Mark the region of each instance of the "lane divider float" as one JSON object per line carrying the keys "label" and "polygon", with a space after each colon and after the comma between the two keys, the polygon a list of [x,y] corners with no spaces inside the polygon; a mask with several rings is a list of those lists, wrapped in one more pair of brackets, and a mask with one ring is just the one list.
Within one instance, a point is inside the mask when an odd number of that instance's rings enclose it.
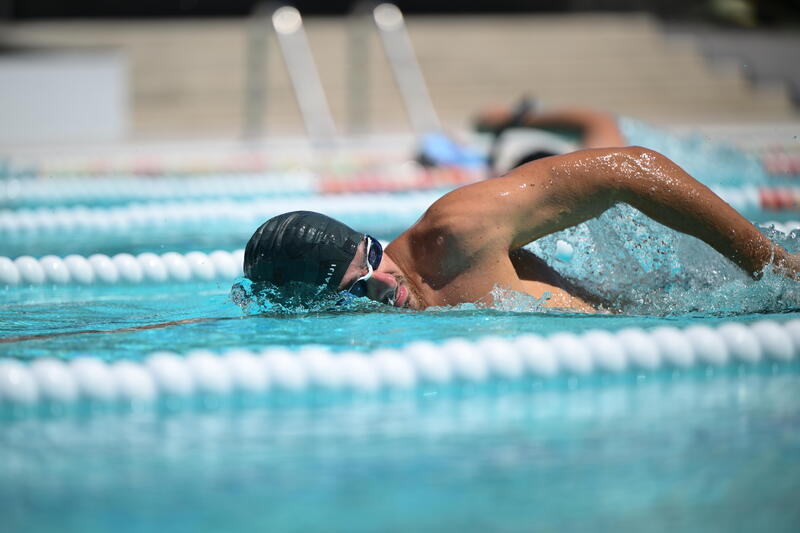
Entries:
{"label": "lane divider float", "polygon": [[181,254],[173,251],[160,254],[146,252],[136,255],[121,253],[110,257],[103,254],[95,254],[88,257],[72,254],[62,258],[54,255],[47,255],[37,259],[31,256],[22,256],[15,259],[0,256],[0,287],[7,287],[50,284],[57,285],[75,284],[82,285],[104,284],[109,285],[122,284],[165,283],[199,281],[231,281],[242,275],[244,249],[232,251],[219,250],[208,253],[197,251]]}
{"label": "lane divider float", "polygon": [[782,323],[770,319],[747,324],[731,321],[714,328],[698,324],[681,329],[665,326],[652,329],[628,328],[615,332],[592,330],[579,335],[563,332],[544,337],[528,333],[514,338],[488,337],[473,341],[456,338],[437,344],[424,341],[413,342],[399,349],[379,349],[366,353],[353,351],[335,352],[320,346],[305,346],[295,352],[276,346],[257,352],[237,348],[220,354],[198,349],[182,355],[171,352],[154,352],[141,361],[120,360],[112,362],[84,355],[67,361],[46,357],[27,362],[10,359],[0,360],[0,405],[29,407],[44,404],[73,404],[80,402],[121,405],[141,404],[156,405],[160,400],[172,398],[192,399],[208,396],[303,394],[326,391],[374,395],[387,391],[414,391],[454,385],[533,380],[600,374],[648,373],[662,369],[722,368],[733,364],[754,366],[765,362],[785,366],[796,360],[800,351],[800,318]]}
{"label": "lane divider float", "polygon": [[316,173],[302,170],[269,174],[240,174],[193,177],[182,176],[162,177],[131,176],[109,179],[86,177],[22,179],[16,178],[0,180],[0,205],[54,205],[70,203],[147,201],[210,198],[284,197],[365,192],[393,192],[450,188],[485,179],[483,172],[455,167],[447,167],[428,169],[415,166],[411,168],[400,167],[343,174],[331,173]]}
{"label": "lane divider float", "polygon": [[386,216],[390,213],[399,217],[417,217],[443,194],[442,190],[401,194],[381,193],[348,194],[336,196],[317,196],[297,198],[275,198],[244,201],[227,200],[143,203],[109,207],[42,207],[34,209],[26,208],[0,212],[0,235],[14,236],[23,235],[27,237],[39,234],[62,234],[66,232],[89,232],[103,234],[117,234],[131,228],[173,227],[179,225],[227,221],[250,224],[287,211],[304,210],[323,212],[335,217],[373,215]]}
{"label": "lane divider float", "polygon": [[[159,228],[213,221],[252,224],[283,212],[295,210],[310,210],[323,212],[335,217],[371,216],[378,215],[384,217],[389,214],[400,218],[417,217],[443,194],[444,190],[438,189],[433,191],[419,191],[403,193],[351,193],[332,196],[321,195],[296,198],[289,197],[238,201],[232,199],[201,201],[139,203],[108,207],[42,207],[0,211],[0,235],[29,237],[41,234],[61,234],[66,231],[105,234],[117,234],[131,228]],[[796,205],[800,208],[800,187],[796,199],[778,201],[773,198],[784,189],[775,189],[768,193],[763,188],[722,188],[716,191],[733,207],[745,212],[761,209],[764,197],[774,199],[765,201],[772,211]],[[800,226],[797,222],[766,222],[785,233]]]}
{"label": "lane divider float", "polygon": [[773,150],[762,155],[762,163],[767,173],[774,176],[787,177],[800,177],[800,153],[795,152],[791,153],[784,150]]}

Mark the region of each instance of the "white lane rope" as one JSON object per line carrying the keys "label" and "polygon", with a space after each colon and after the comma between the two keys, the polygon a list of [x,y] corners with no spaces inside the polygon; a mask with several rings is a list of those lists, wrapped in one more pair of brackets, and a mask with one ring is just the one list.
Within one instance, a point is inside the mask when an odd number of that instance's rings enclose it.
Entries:
{"label": "white lane rope", "polygon": [[103,254],[95,254],[88,257],[72,254],[62,258],[54,255],[47,255],[37,259],[31,256],[22,256],[15,259],[0,256],[0,287],[51,285],[81,285],[152,284],[199,281],[231,281],[242,275],[244,249],[232,251],[219,250],[208,253],[197,251],[181,254],[173,251],[160,254],[146,252],[135,256],[127,253],[121,253],[110,257]]}
{"label": "white lane rope", "polygon": [[284,172],[221,174],[206,176],[160,176],[156,178],[136,175],[115,177],[110,179],[100,177],[26,178],[0,179],[0,205],[56,205],[68,203],[124,203],[136,201],[147,201],[191,199],[312,196],[320,194],[358,192],[389,192],[423,190],[452,187],[478,181],[484,177],[479,170],[450,167],[427,169],[405,164],[346,173],[333,171],[317,172],[299,169]]}
{"label": "white lane rope", "polygon": [[[26,209],[0,212],[0,237],[24,239],[59,236],[67,232],[84,236],[120,235],[130,230],[175,232],[202,224],[219,224],[226,223],[240,227],[252,226],[280,213],[296,210],[307,210],[323,212],[337,218],[362,219],[374,225],[378,219],[382,224],[397,227],[407,225],[414,221],[441,195],[440,191],[401,194],[381,193],[365,193],[330,196],[242,201],[225,200],[136,204],[113,207],[69,207]],[[786,234],[800,229],[800,220],[753,222],[764,227],[769,227]]]}
{"label": "white lane rope", "polygon": [[[415,190],[461,185],[479,180],[479,176],[473,171],[466,170],[440,169],[432,171],[399,169],[376,170],[369,176],[341,176],[298,170],[276,173],[251,173],[205,176],[162,176],[155,178],[134,175],[109,179],[86,177],[0,180],[0,205],[55,205],[80,202],[132,202],[231,198],[312,196],[332,192],[379,191],[389,192]],[[746,185],[742,186],[711,186],[712,190],[739,211],[797,209],[800,205],[800,187]]]}
{"label": "white lane rope", "polygon": [[562,332],[546,337],[528,334],[513,338],[488,337],[474,341],[456,338],[437,345],[426,341],[413,342],[399,349],[380,349],[370,352],[333,352],[321,346],[306,346],[295,352],[276,346],[259,352],[238,349],[219,354],[200,349],[182,355],[171,352],[152,353],[141,362],[125,360],[110,362],[86,356],[66,361],[44,357],[28,363],[12,359],[0,359],[0,405],[22,408],[45,404],[75,404],[79,402],[120,405],[142,404],[151,406],[170,398],[190,399],[207,396],[303,394],[325,391],[377,395],[385,391],[412,391],[466,383],[513,382],[599,374],[645,373],[665,369],[720,368],[729,365],[754,365],[764,362],[786,367],[800,355],[800,319],[783,322],[764,320],[749,324],[730,321],[716,327],[695,325],[680,329],[666,326],[653,329],[628,328],[615,332],[592,330],[580,335]]}
{"label": "white lane rope", "polygon": [[[261,198],[253,200],[217,199],[200,200],[193,198],[182,201],[136,203],[109,207],[64,206],[54,207],[20,208],[12,210],[0,210],[0,236],[29,236],[44,235],[68,231],[100,234],[119,233],[130,229],[166,227],[212,221],[217,222],[250,223],[292,210],[310,210],[324,212],[333,216],[391,216],[404,219],[420,214],[443,194],[441,189],[400,193],[373,192],[276,198]],[[759,194],[756,188],[717,190],[721,197],[738,210],[748,212],[759,209]],[[800,227],[800,221],[766,223],[785,233]]]}
{"label": "white lane rope", "polygon": [[137,176],[117,177],[110,179],[83,177],[48,179],[14,179],[0,180],[0,204],[29,203],[60,203],[70,201],[82,201],[157,200],[187,198],[213,198],[239,196],[257,196],[268,195],[283,196],[295,194],[317,194],[319,178],[312,172],[298,171],[266,175],[262,173],[181,177],[169,177],[161,176],[157,178]]}
{"label": "white lane rope", "polygon": [[118,234],[131,229],[159,228],[189,224],[227,222],[246,224],[264,220],[281,213],[297,210],[319,211],[335,217],[350,216],[369,216],[392,217],[404,220],[421,215],[429,206],[441,196],[441,191],[406,193],[366,193],[279,199],[275,198],[244,201],[225,200],[149,203],[110,207],[44,207],[33,209],[0,210],[0,236],[33,236],[74,232],[104,234]]}

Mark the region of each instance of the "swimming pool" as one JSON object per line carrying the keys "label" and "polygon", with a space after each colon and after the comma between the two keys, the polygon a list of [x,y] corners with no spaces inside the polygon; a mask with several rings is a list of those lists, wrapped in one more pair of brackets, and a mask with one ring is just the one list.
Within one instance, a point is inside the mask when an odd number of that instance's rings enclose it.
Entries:
{"label": "swimming pool", "polygon": [[[426,182],[431,191],[318,195],[316,176],[302,175],[283,182],[242,178],[234,188],[226,177],[206,177],[204,197],[182,198],[175,181],[176,197],[151,202],[141,183],[104,180],[102,189],[66,181],[37,195],[23,182],[12,185],[16,203],[0,215],[0,228],[13,261],[0,261],[4,289],[0,325],[0,390],[2,395],[0,499],[9,531],[276,530],[633,530],[795,530],[800,521],[793,498],[800,486],[799,377],[800,297],[796,284],[772,275],[755,284],[692,239],[677,236],[623,208],[534,245],[557,267],[609,297],[622,286],[625,297],[612,303],[625,314],[592,316],[544,311],[533,300],[507,293],[496,310],[463,306],[416,313],[357,301],[341,310],[241,309],[233,303],[228,289],[240,270],[241,247],[258,220],[299,205],[326,211],[387,241],[414,220],[447,184]],[[717,175],[708,175],[710,185],[729,187],[756,221],[775,220],[776,212],[763,212],[757,187],[771,185],[767,176],[733,175],[728,165]],[[794,252],[800,251],[797,235],[769,233]],[[185,321],[158,329],[150,325],[172,321]]]}

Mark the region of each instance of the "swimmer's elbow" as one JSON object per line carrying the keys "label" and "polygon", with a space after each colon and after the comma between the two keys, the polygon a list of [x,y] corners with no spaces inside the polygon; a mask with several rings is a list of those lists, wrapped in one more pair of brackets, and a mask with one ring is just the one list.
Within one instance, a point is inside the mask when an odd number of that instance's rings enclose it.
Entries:
{"label": "swimmer's elbow", "polygon": [[620,149],[630,156],[637,158],[642,156],[655,154],[660,156],[660,154],[654,150],[644,147],[640,145],[630,145]]}
{"label": "swimmer's elbow", "polygon": [[632,194],[640,194],[642,188],[646,187],[651,189],[660,188],[660,182],[675,174],[671,171],[666,171],[670,165],[674,166],[669,159],[657,151],[640,146],[630,146],[617,150],[609,165],[607,176],[609,186],[615,190],[618,200],[626,201],[626,197]]}
{"label": "swimmer's elbow", "polygon": [[632,169],[638,170],[642,172],[646,171],[654,167],[654,165],[662,164],[668,160],[663,154],[651,149],[636,145],[619,148],[620,154],[627,164],[632,166]]}

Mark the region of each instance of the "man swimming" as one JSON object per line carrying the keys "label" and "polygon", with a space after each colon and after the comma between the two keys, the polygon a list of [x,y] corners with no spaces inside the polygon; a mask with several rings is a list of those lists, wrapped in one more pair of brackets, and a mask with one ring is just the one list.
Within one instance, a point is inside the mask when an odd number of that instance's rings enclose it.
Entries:
{"label": "man swimming", "polygon": [[475,130],[485,133],[495,133],[511,128],[530,128],[562,134],[575,138],[578,142],[581,148],[594,148],[626,146],[625,138],[617,123],[616,117],[612,114],[599,110],[576,106],[546,110],[536,110],[535,101],[525,98],[514,108],[503,106],[492,106],[481,110],[473,119]]}
{"label": "man swimming", "polygon": [[434,202],[419,220],[381,251],[380,242],[321,214],[306,212],[287,213],[268,220],[254,233],[245,250],[244,274],[255,283],[281,287],[293,282],[366,297],[390,305],[420,310],[432,306],[451,306],[469,302],[492,306],[494,287],[521,292],[542,300],[546,307],[584,312],[596,311],[594,303],[524,246],[542,237],[594,218],[619,202],[627,203],[661,224],[701,239],[756,279],[770,263],[786,275],[797,277],[800,260],[769,240],[725,202],[663,155],[641,147],[591,149],[540,159],[514,169],[508,175],[455,189]]}

